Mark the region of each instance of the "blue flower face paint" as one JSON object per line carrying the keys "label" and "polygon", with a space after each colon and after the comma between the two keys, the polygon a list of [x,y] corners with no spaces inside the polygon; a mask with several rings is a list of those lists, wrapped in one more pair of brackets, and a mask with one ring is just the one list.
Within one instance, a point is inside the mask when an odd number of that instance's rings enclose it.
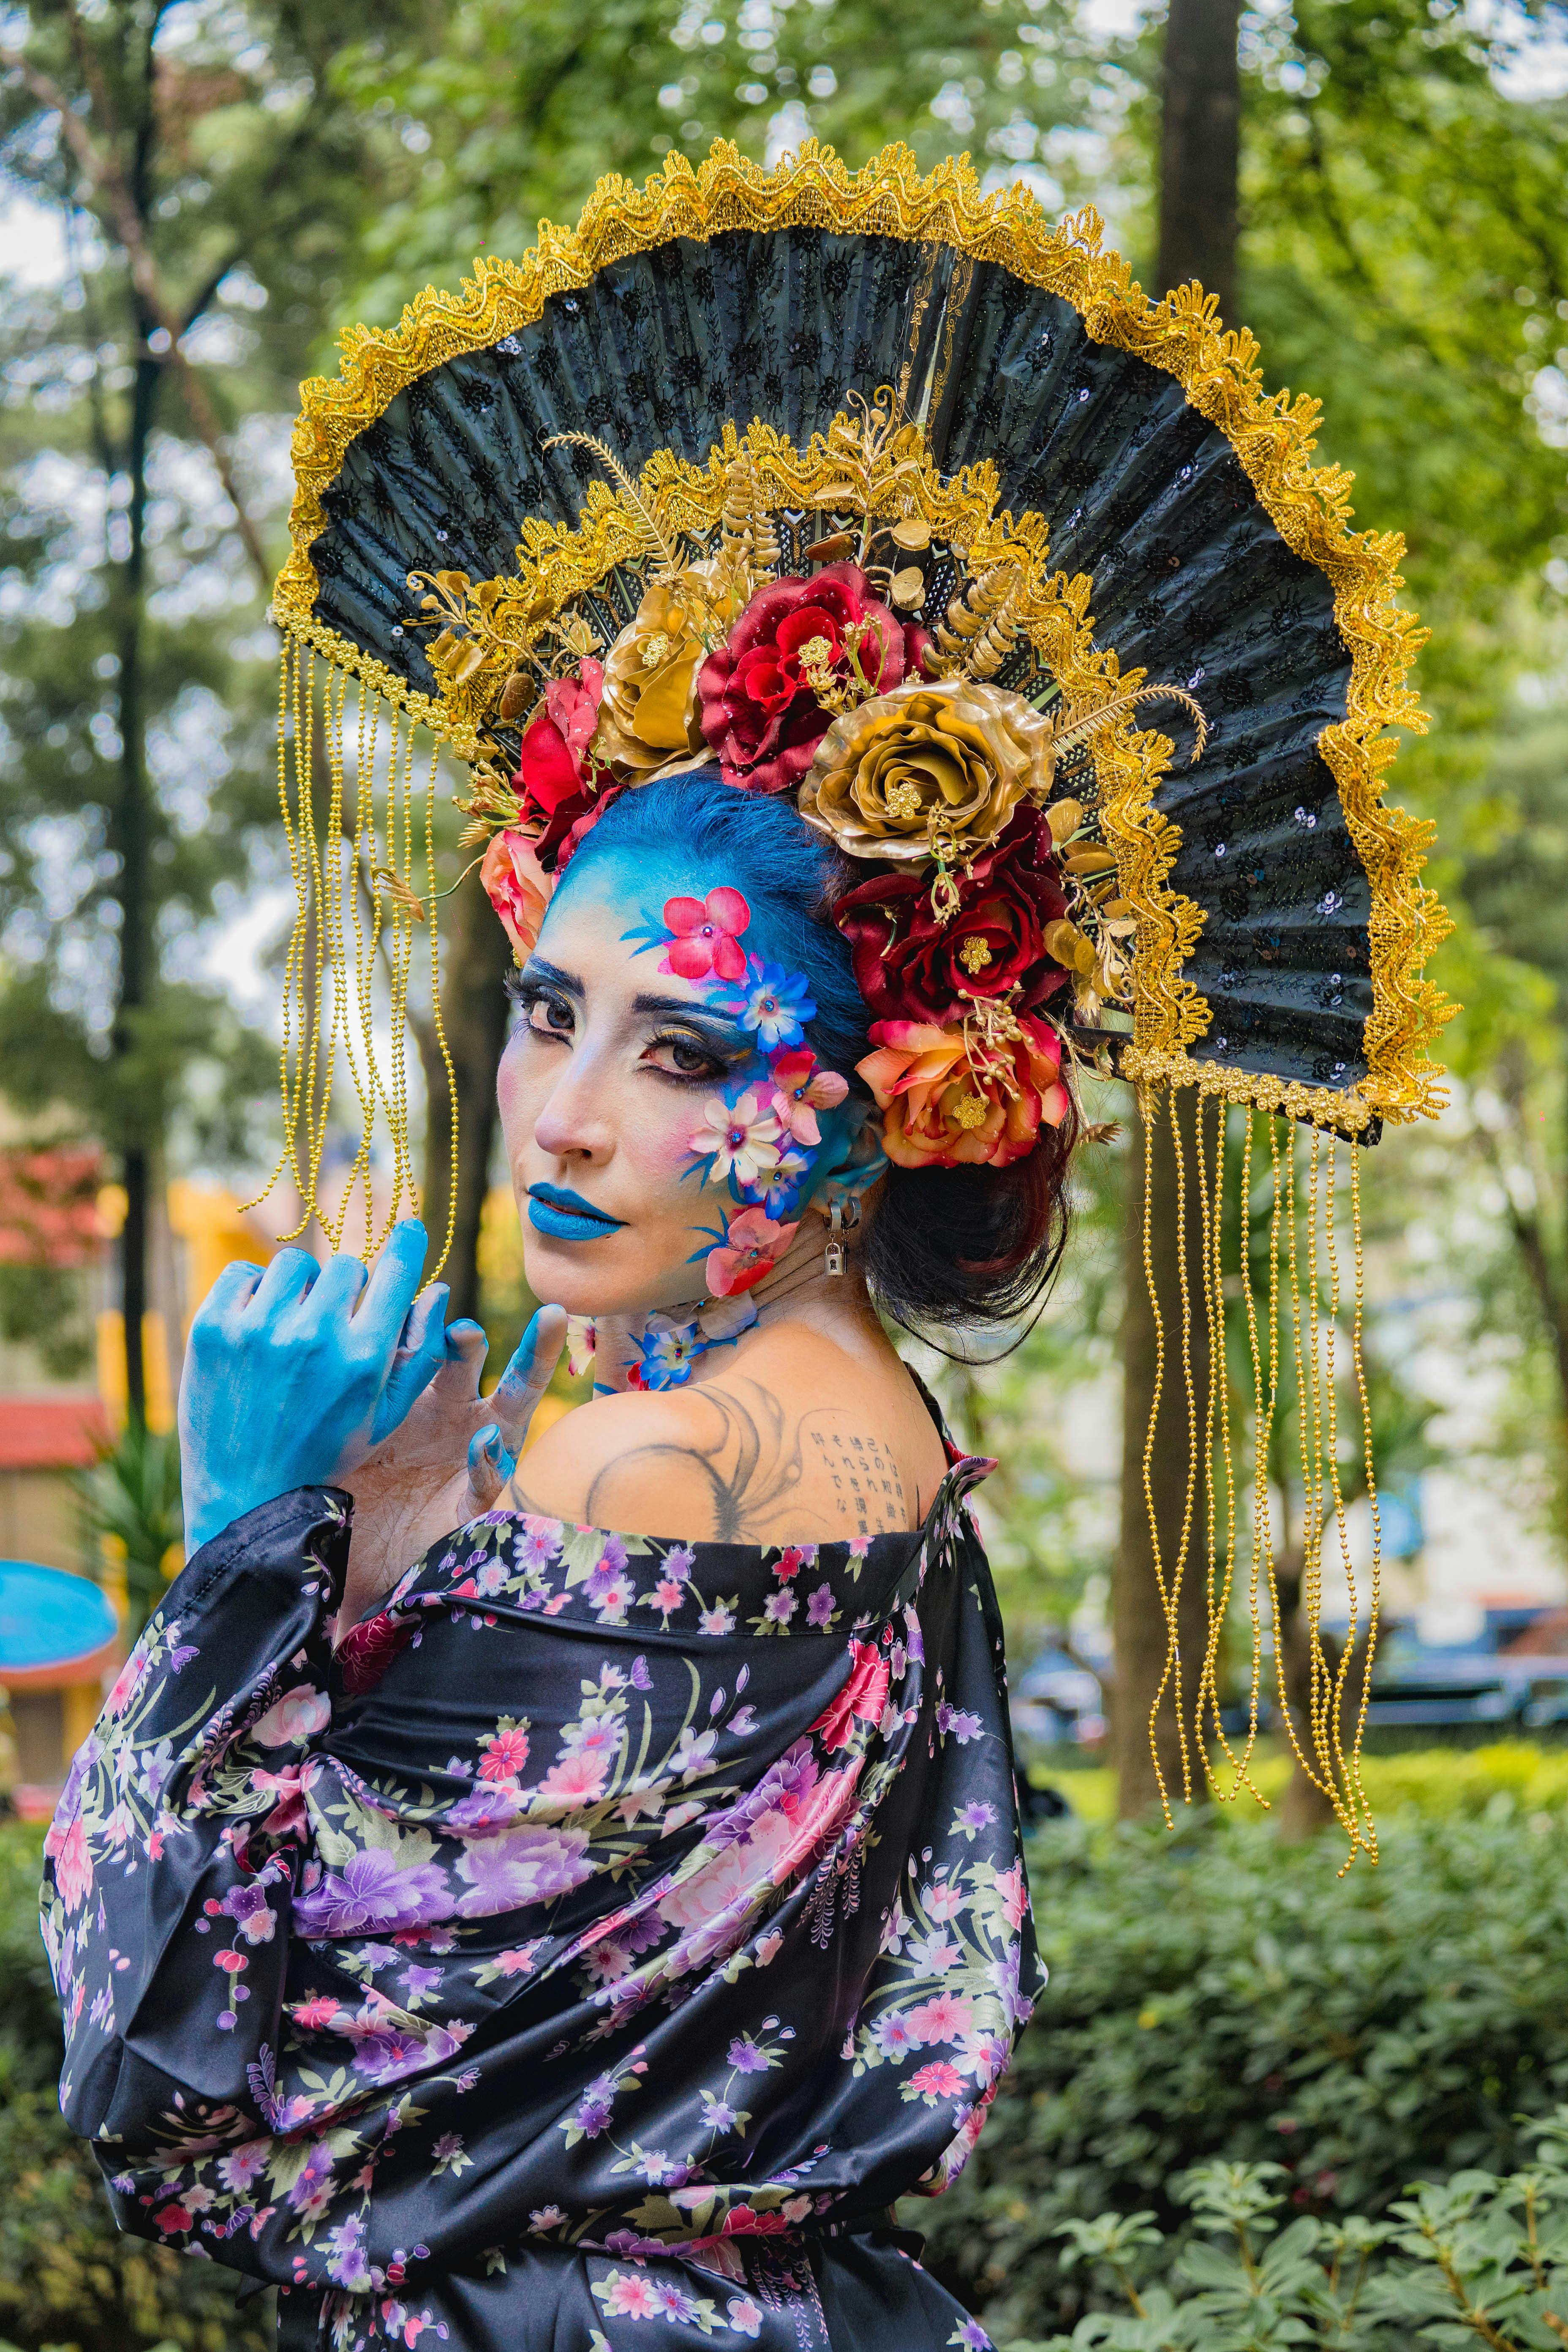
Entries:
{"label": "blue flower face paint", "polygon": [[607,852],[556,891],[518,987],[521,1015],[503,1061],[499,1097],[512,1180],[523,1215],[525,1268],[533,1291],[581,1318],[638,1316],[644,1335],[631,1383],[658,1389],[685,1382],[700,1350],[752,1320],[748,1295],[789,1249],[816,1186],[847,1162],[862,1117],[841,1074],[821,1068],[805,1033],[816,1011],[808,981],[771,949],[745,893],[721,881],[698,882],[676,859],[623,858]]}

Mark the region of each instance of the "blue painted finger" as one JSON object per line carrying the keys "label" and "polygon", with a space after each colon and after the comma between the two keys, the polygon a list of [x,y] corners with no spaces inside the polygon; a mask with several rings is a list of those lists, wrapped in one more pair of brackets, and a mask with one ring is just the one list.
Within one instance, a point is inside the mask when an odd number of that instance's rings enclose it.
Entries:
{"label": "blue painted finger", "polygon": [[249,1262],[233,1261],[223,1268],[197,1309],[192,1328],[215,1324],[241,1310],[247,1305],[263,1275],[263,1268]]}
{"label": "blue painted finger", "polygon": [[418,1288],[427,1248],[426,1230],[419,1220],[412,1218],[397,1223],[377,1259],[354,1316],[355,1335],[365,1347],[393,1352]]}
{"label": "blue painted finger", "polygon": [[305,1250],[290,1247],[280,1250],[268,1266],[247,1306],[247,1319],[259,1322],[270,1321],[279,1311],[298,1301],[311,1289],[319,1273],[318,1262]]}
{"label": "blue painted finger", "polygon": [[540,1398],[552,1377],[564,1343],[566,1322],[563,1309],[551,1305],[536,1310],[489,1401],[512,1444],[520,1444]]}
{"label": "blue painted finger", "polygon": [[437,1283],[422,1294],[409,1309],[400,1342],[373,1423],[371,1444],[375,1444],[399,1426],[447,1358],[445,1314],[449,1293],[447,1285]]}
{"label": "blue painted finger", "polygon": [[469,1444],[468,1455],[468,1483],[472,1497],[482,1509],[489,1507],[515,1470],[515,1455],[507,1448],[498,1425],[489,1423],[476,1432]]}
{"label": "blue painted finger", "polygon": [[321,1272],[312,1293],[314,1303],[323,1312],[351,1313],[368,1279],[367,1269],[362,1261],[352,1254],[341,1253],[331,1257]]}

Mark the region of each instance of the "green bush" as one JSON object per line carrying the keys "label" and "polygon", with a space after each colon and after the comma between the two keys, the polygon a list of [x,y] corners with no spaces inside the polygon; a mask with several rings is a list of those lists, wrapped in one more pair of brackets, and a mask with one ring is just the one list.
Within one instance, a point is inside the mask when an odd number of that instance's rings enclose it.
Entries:
{"label": "green bush", "polygon": [[1281,2167],[1209,2163],[1173,2183],[1176,2195],[1195,2212],[1195,2235],[1170,2266],[1171,2285],[1140,2283],[1140,2275],[1166,2247],[1149,2212],[1063,2224],[1064,2266],[1081,2266],[1121,2307],[1085,2314],[1072,2332],[1036,2343],[1016,2340],[1007,2352],[1282,2352],[1300,2345],[1334,2352],[1397,2352],[1413,2340],[1450,2347],[1487,2344],[1495,2352],[1555,2352],[1568,2338],[1568,2118],[1567,2106],[1548,2122],[1525,2126],[1537,2147],[1531,2169],[1504,2179],[1472,2169],[1442,2185],[1419,2183],[1382,2224],[1358,2217],[1331,2224],[1304,2214],[1279,2228]]}
{"label": "green bush", "polygon": [[68,2132],[58,2112],[57,2084],[63,2053],[58,2014],[37,1921],[41,1833],[37,1828],[0,1824],[0,2339],[24,2352],[141,2352],[153,2346],[183,2352],[266,2352],[274,2341],[270,2296],[235,2311],[236,2279],[209,2263],[188,2260],[118,2233],[97,2167],[85,2146]]}
{"label": "green bush", "polygon": [[1508,2174],[1526,2158],[1521,2116],[1547,2114],[1568,2095],[1568,1846],[1560,1820],[1497,1794],[1479,1818],[1428,1822],[1408,1814],[1385,1833],[1382,1864],[1339,1876],[1344,1848],[1332,1837],[1284,1849],[1266,1823],[1216,1818],[1170,1839],[1162,1831],[1051,1829],[1033,1843],[1030,1872],[1036,1919],[1051,1979],[966,2172],[941,2201],[903,2210],[929,2236],[928,2261],[1002,2338],[1070,2327],[1084,2306],[1083,2275],[1065,2256],[1063,2224],[1148,2210],[1160,2238],[1152,2270],[1168,2269],[1194,2230],[1171,2185],[1205,2159],[1281,2164],[1286,2196],[1307,2219],[1384,2218],[1410,2181],[1478,2169]]}

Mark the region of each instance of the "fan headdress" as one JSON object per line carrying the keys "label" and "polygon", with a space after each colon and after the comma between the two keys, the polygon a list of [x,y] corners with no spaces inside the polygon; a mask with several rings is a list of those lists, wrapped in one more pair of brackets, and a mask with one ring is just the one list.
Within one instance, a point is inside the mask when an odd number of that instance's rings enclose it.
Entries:
{"label": "fan headdress", "polygon": [[[645,188],[604,181],[573,232],[548,227],[520,263],[482,262],[457,299],[426,289],[391,333],[353,332],[338,381],[308,383],[296,434],[292,550],[273,602],[284,635],[280,784],[299,893],[284,1050],[285,1169],[337,1245],[358,1183],[371,1246],[373,1132],[380,1105],[394,1139],[394,1216],[414,1193],[402,1061],[404,1008],[419,929],[437,956],[432,801],[441,745],[466,767],[467,837],[521,961],[563,866],[620,794],[712,764],[742,793],[788,796],[844,861],[833,908],[875,1025],[859,1076],[877,1099],[895,1166],[1003,1168],[1037,1149],[1077,1061],[1091,1056],[1137,1085],[1152,1128],[1184,1086],[1199,1090],[1198,1150],[1183,1211],[1203,1220],[1202,1292],[1182,1313],[1208,1318],[1209,1395],[1186,1399],[1208,1527],[1211,1640],[1195,1694],[1218,1733],[1215,1664],[1237,1555],[1221,1249],[1227,1132],[1237,1127],[1249,1205],[1258,1118],[1274,1181],[1265,1330],[1249,1316],[1256,1412],[1252,1591],[1272,1566],[1268,1439],[1289,1387],[1292,1318],[1311,1600],[1339,1490],[1334,1339],[1343,1313],[1333,1229],[1342,1143],[1436,1108],[1442,1001],[1420,970],[1446,919],[1419,878],[1425,830],[1382,798],[1394,727],[1423,724],[1405,678],[1421,634],[1395,600],[1399,540],[1350,530],[1346,477],[1310,464],[1316,404],[1263,393],[1250,337],[1225,331],[1195,286],[1151,303],[1087,213],[1055,228],[1022,190],[985,200],[965,162],[921,178],[901,148],[851,173],[814,144],[769,174],[721,143],[698,171],[676,155]],[[1356,1843],[1370,1843],[1342,1681],[1321,1651],[1310,1759]],[[364,1111],[352,1180],[331,1205],[317,1201],[335,1061],[342,1055]],[[392,1024],[377,1056],[371,983],[379,961],[392,978]],[[1358,1219],[1352,1355],[1364,1426]],[[1173,1637],[1186,1547],[1163,1572]],[[436,747],[416,784],[416,734]]]}

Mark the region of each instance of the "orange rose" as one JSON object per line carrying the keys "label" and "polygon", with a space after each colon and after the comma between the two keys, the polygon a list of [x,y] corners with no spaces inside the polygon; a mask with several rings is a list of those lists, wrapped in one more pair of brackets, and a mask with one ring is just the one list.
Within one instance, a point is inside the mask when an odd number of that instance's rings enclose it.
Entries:
{"label": "orange rose", "polygon": [[517,829],[509,829],[493,836],[480,863],[480,881],[512,944],[515,961],[521,967],[535,944],[553,885],[536,862],[532,844]]}
{"label": "orange rose", "polygon": [[1068,1094],[1060,1080],[1060,1041],[1049,1025],[1025,1016],[1016,1037],[981,1055],[978,1068],[963,1027],[895,1021],[875,1024],[868,1033],[877,1049],[857,1066],[884,1114],[883,1144],[889,1161],[906,1168],[977,1164],[1005,1166],[1028,1154],[1043,1124],[1059,1125],[1068,1107]]}

